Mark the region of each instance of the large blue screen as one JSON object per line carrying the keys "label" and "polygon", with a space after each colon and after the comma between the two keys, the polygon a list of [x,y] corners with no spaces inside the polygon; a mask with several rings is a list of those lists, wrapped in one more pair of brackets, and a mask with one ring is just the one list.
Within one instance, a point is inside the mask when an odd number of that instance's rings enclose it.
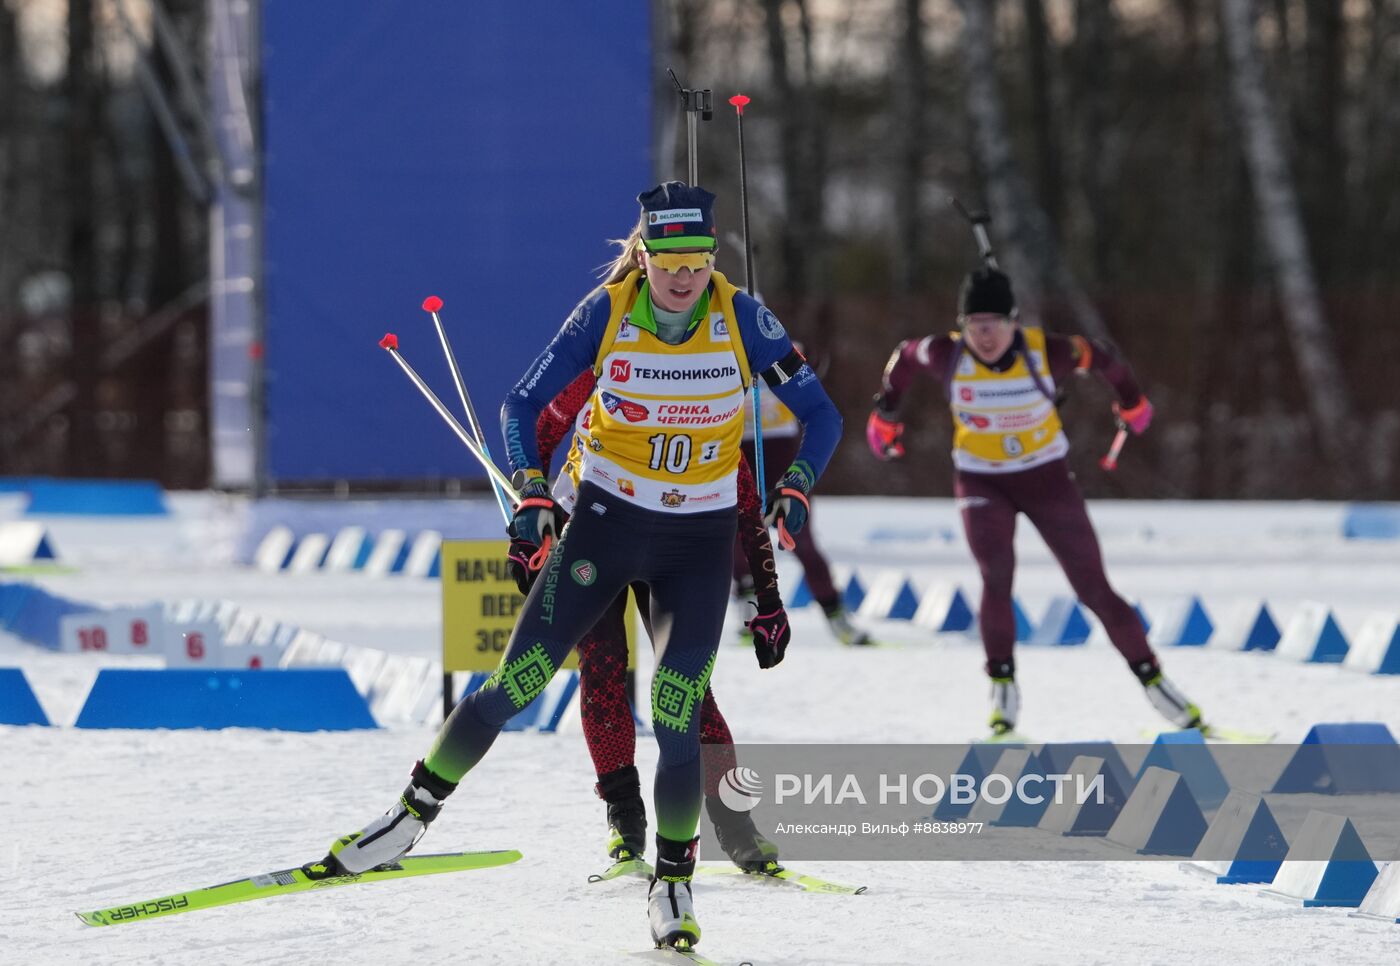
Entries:
{"label": "large blue screen", "polygon": [[407,480],[482,475],[461,445],[377,343],[386,330],[398,333],[402,352],[454,411],[460,407],[423,299],[435,294],[493,453],[501,454],[497,412],[505,393],[596,280],[596,270],[614,251],[605,241],[626,234],[636,218],[635,195],[651,184],[649,4],[636,0],[578,3],[336,1],[266,0],[263,17],[267,474],[272,482]]}

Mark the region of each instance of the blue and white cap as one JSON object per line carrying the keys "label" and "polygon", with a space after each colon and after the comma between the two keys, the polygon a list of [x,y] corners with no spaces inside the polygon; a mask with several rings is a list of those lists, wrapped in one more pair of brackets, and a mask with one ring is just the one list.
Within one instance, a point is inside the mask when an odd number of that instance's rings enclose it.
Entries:
{"label": "blue and white cap", "polygon": [[646,224],[642,240],[649,251],[663,251],[682,248],[715,248],[716,244],[713,210],[715,195],[703,188],[678,181],[668,181],[640,194],[637,199],[641,205]]}

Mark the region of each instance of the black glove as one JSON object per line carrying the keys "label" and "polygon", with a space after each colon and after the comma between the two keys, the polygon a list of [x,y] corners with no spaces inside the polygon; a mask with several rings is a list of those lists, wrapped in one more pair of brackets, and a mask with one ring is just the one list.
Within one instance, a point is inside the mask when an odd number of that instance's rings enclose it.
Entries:
{"label": "black glove", "polygon": [[789,620],[780,598],[755,605],[759,612],[746,624],[753,636],[755,654],[761,669],[767,669],[775,666],[783,660],[791,635]]}
{"label": "black glove", "polygon": [[529,561],[538,551],[538,546],[525,540],[515,538],[510,541],[507,557],[507,569],[522,595],[527,595],[539,571],[530,570]]}
{"label": "black glove", "polygon": [[810,508],[807,497],[811,484],[806,474],[794,466],[789,468],[777,485],[767,494],[767,512],[764,518],[764,525],[770,527],[780,524],[780,542],[784,549],[792,549],[793,543],[785,536],[798,534],[806,524]]}
{"label": "black glove", "polygon": [[548,482],[539,470],[520,470],[511,479],[522,499],[516,508],[508,531],[513,539],[541,547],[556,538],[563,525],[563,511],[551,496]]}

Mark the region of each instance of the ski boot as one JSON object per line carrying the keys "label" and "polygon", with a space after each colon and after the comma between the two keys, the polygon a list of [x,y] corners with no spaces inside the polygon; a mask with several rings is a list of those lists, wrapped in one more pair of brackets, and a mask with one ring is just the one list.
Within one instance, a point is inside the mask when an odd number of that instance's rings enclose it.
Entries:
{"label": "ski boot", "polygon": [[669,840],[658,835],[656,839],[657,849],[657,860],[648,895],[648,916],[652,937],[658,948],[668,946],[683,950],[693,947],[700,941],[701,931],[695,916],[691,886],[695,868],[695,859],[698,837],[687,842]]}
{"label": "ski boot", "polygon": [[829,607],[823,605],[823,610],[830,629],[834,636],[844,645],[856,647],[868,646],[874,644],[868,634],[854,626],[849,619],[849,615],[842,604],[838,601]]}
{"label": "ski boot", "polygon": [[1200,708],[1190,701],[1165,677],[1156,660],[1138,662],[1131,668],[1145,689],[1148,699],[1156,710],[1171,723],[1181,729],[1199,728],[1204,735],[1209,733],[1208,726],[1204,723]]}
{"label": "ski boot", "polygon": [[714,826],[719,846],[738,868],[751,873],[771,873],[780,870],[777,846],[759,833],[748,813],[731,810],[716,796],[707,796],[705,800],[706,810]]}
{"label": "ski boot", "polygon": [[432,773],[420,760],[413,769],[411,781],[396,804],[387,812],[364,828],[338,839],[332,844],[328,855],[319,862],[306,865],[302,868],[311,879],[355,875],[381,866],[390,865],[410,851],[440,811],[444,800],[456,787],[456,783],[448,782]]}
{"label": "ski boot", "polygon": [[1014,734],[1020,707],[1020,699],[1019,688],[1014,679],[1014,664],[1010,661],[989,662],[987,669],[991,677],[993,708],[989,722],[993,740],[1005,739]]}
{"label": "ski boot", "polygon": [[635,766],[625,766],[601,777],[595,787],[596,794],[606,802],[609,828],[608,856],[618,863],[642,859],[644,855],[647,825],[645,804],[641,796],[639,778]]}

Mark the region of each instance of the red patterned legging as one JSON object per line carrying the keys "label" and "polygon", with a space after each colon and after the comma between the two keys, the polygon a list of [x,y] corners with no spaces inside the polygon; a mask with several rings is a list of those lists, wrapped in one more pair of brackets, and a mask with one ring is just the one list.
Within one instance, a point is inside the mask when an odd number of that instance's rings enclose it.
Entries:
{"label": "red patterned legging", "polygon": [[[633,764],[635,759],[635,724],[626,689],[627,657],[626,630],[626,595],[625,591],[612,604],[579,644],[581,718],[590,755],[599,777]],[[711,690],[707,688],[701,708],[700,725],[705,795],[716,795],[719,778],[735,765],[732,734],[718,708]],[[633,585],[632,589],[649,633],[649,595],[645,585]]]}

